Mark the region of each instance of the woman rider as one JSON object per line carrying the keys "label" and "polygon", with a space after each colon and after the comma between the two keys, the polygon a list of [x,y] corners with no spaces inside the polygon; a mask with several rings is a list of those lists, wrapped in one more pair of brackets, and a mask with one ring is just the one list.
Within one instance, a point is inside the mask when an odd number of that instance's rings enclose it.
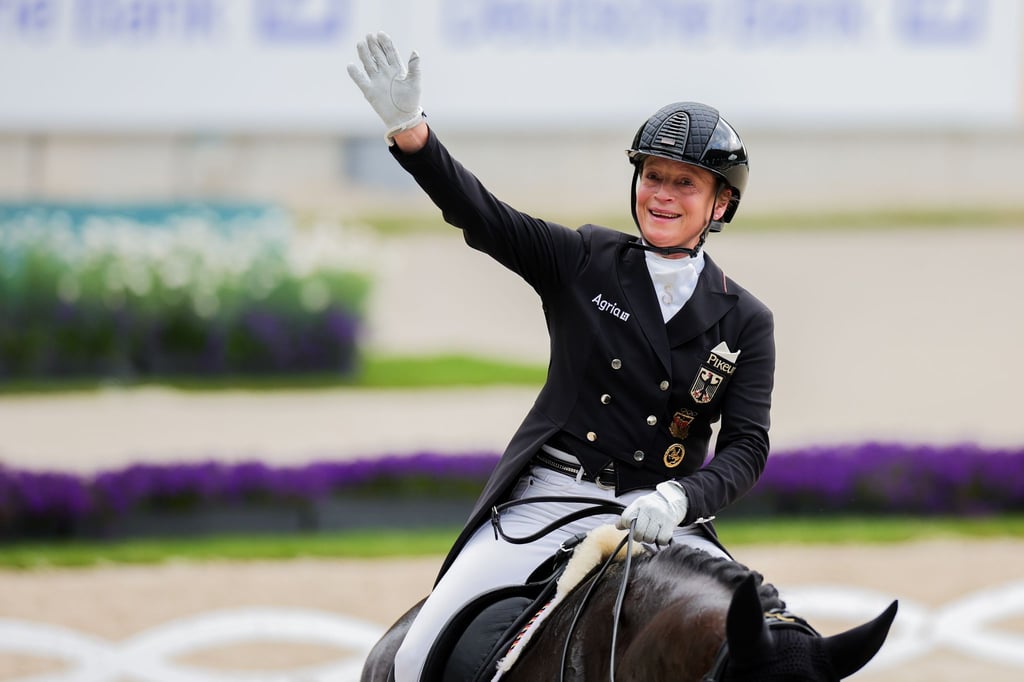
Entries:
{"label": "woman rider", "polygon": [[[769,414],[775,363],[773,318],[769,309],[724,273],[703,249],[707,235],[733,219],[747,182],[747,153],[736,131],[711,106],[682,101],[664,106],[640,126],[627,153],[632,166],[631,209],[640,237],[591,224],[572,229],[528,215],[502,203],[451,156],[422,116],[419,57],[414,51],[405,65],[387,34],[371,34],[356,47],[362,65],[349,65],[349,73],[386,126],[389,151],[435,203],[448,223],[462,230],[468,246],[486,253],[523,278],[539,295],[547,320],[551,355],[546,383],[494,469],[464,528],[444,562],[437,581],[396,655],[396,680],[417,680],[434,638],[452,614],[475,595],[498,586],[520,583],[566,539],[610,520],[630,530],[637,541],[654,544],[685,543],[727,557],[709,520],[756,484],[769,452]],[[584,496],[617,501],[626,507],[620,518],[591,517],[572,522],[537,542],[521,546],[497,538],[487,522],[493,506],[501,501],[541,496]],[[509,535],[527,535],[579,508],[569,501],[515,506],[501,520]],[[721,421],[713,459],[707,460],[713,423]]]}

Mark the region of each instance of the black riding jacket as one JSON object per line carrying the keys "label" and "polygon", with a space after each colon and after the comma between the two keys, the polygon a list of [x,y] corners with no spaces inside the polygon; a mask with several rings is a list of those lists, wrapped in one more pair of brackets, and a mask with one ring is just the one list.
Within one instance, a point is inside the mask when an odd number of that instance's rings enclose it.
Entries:
{"label": "black riding jacket", "polygon": [[[761,475],[769,452],[769,416],[775,361],[773,316],[768,308],[732,280],[705,253],[705,265],[691,299],[668,323],[664,321],[642,250],[628,246],[638,237],[591,224],[574,230],[524,214],[501,202],[448,153],[432,131],[424,149],[408,155],[391,146],[393,155],[440,208],[447,222],[463,230],[465,241],[521,276],[540,295],[550,338],[550,361],[546,383],[497,464],[441,571],[445,571],[471,533],[488,518],[491,508],[505,497],[543,443],[554,441],[577,456],[592,475],[614,460],[617,492],[653,487],[669,477],[680,481],[690,502],[684,525],[710,518],[749,490]],[[713,458],[707,460],[713,424],[721,420]],[[722,357],[722,351],[740,352],[734,363]],[[702,525],[715,540],[711,523]]]}

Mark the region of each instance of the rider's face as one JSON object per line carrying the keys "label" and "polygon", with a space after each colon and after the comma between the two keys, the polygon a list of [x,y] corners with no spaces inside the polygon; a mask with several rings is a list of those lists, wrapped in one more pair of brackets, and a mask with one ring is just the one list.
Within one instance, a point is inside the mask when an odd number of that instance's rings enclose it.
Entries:
{"label": "rider's face", "polygon": [[[636,213],[641,231],[647,242],[658,247],[695,247],[712,214],[717,186],[716,176],[704,169],[685,163],[657,157],[648,157],[644,162],[636,184]],[[720,218],[727,205],[720,198],[719,205],[715,207],[715,219]]]}

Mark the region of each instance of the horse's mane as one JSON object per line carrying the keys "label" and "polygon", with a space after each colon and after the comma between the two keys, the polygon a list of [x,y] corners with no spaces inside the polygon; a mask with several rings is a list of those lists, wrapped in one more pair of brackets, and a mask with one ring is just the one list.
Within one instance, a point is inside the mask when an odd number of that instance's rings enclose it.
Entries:
{"label": "horse's mane", "polygon": [[776,588],[770,583],[765,582],[761,574],[736,561],[714,556],[705,551],[681,544],[673,544],[646,558],[646,563],[653,563],[683,572],[690,572],[714,578],[732,594],[749,575],[754,577],[760,599],[765,610],[776,609],[785,609],[785,603],[781,598]]}

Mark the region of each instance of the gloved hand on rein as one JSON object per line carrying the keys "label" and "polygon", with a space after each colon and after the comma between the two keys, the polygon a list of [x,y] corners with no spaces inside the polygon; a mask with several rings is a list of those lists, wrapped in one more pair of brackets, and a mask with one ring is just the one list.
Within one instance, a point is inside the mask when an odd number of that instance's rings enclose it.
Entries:
{"label": "gloved hand on rein", "polygon": [[635,500],[624,510],[617,524],[619,529],[628,529],[632,520],[636,521],[633,531],[633,539],[640,542],[652,542],[662,546],[670,543],[675,528],[684,520],[688,507],[688,499],[682,487],[676,481],[664,481],[656,486],[655,492],[649,493]]}
{"label": "gloved hand on rein", "polygon": [[348,73],[387,127],[386,138],[390,143],[395,134],[414,127],[423,121],[423,110],[420,105],[421,89],[421,74],[418,55],[414,50],[410,56],[407,67],[403,63],[390,37],[382,32],[368,36],[357,44],[357,52],[363,68],[351,63],[347,66]]}

